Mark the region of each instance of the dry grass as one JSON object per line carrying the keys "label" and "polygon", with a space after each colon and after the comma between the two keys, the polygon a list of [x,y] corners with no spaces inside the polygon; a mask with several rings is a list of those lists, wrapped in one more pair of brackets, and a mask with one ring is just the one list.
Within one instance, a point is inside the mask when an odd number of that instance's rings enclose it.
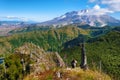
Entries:
{"label": "dry grass", "polygon": [[[32,76],[34,75],[28,76],[24,79],[27,80],[111,80],[111,78],[107,75],[103,73],[101,73],[97,71],[87,70],[85,71],[79,68],[71,69],[72,68],[67,68],[65,69],[58,69],[50,70],[40,74],[36,75]],[[59,79],[59,76],[58,78],[56,74],[57,72],[61,73],[61,77]]]}

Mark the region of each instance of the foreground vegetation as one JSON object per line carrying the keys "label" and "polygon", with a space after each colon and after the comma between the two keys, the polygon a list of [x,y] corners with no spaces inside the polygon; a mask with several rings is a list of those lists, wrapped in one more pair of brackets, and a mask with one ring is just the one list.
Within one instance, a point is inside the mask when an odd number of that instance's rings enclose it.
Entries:
{"label": "foreground vegetation", "polygon": [[[25,80],[62,80],[60,79],[65,80],[111,80],[111,78],[107,75],[103,73],[97,72],[99,71],[94,71],[90,70],[84,71],[78,67],[73,69],[69,68],[59,69],[55,69],[44,72],[40,74],[35,75],[36,77],[33,76],[33,74],[29,75],[30,76],[25,77]],[[60,73],[61,74],[60,77],[56,75],[58,74],[56,73]]]}

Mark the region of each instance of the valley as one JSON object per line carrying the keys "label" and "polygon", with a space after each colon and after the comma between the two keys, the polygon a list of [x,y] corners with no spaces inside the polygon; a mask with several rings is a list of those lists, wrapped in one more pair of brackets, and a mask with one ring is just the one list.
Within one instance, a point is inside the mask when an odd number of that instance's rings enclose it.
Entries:
{"label": "valley", "polygon": [[[19,72],[16,68],[18,67],[20,71],[21,72],[22,70],[22,64],[20,63],[20,56],[16,56],[16,55],[20,55],[19,53],[25,49],[25,55],[26,53],[28,54],[32,52],[29,50],[39,50],[34,54],[38,55],[39,52],[41,55],[40,49],[35,48],[35,46],[37,46],[41,48],[47,52],[56,52],[56,50],[63,59],[66,65],[66,66],[70,67],[70,65],[71,59],[75,58],[78,62],[77,66],[78,68],[81,60],[80,55],[81,57],[81,51],[80,46],[78,46],[82,41],[80,40],[84,38],[86,43],[85,44],[86,51],[88,60],[88,65],[90,70],[97,71],[101,70],[98,68],[100,67],[99,63],[101,60],[101,68],[103,73],[109,74],[109,76],[113,79],[118,80],[120,79],[119,74],[120,74],[119,65],[119,59],[120,53],[119,55],[120,50],[119,49],[120,33],[119,31],[120,27],[111,27],[101,28],[83,29],[78,27],[74,25],[68,25],[63,27],[57,28],[52,28],[54,27],[48,28],[44,28],[46,29],[36,26],[38,27],[28,27],[27,29],[25,28],[19,28],[11,31],[11,35],[9,36],[1,37],[0,40],[0,51],[1,57],[6,57],[5,61],[7,66],[7,71],[6,73],[9,77],[9,79],[13,79],[13,80],[17,77],[12,77],[15,76],[15,75],[19,77],[16,78],[21,78],[22,77],[22,73],[19,73]],[[29,64],[29,56],[26,55],[26,57],[24,57],[26,60],[26,68],[28,63]],[[11,70],[13,70],[12,66],[14,66],[15,71],[14,74],[10,74]],[[3,79],[4,79],[4,77],[2,73],[0,78]],[[31,44],[34,44],[34,47],[30,47]],[[29,74],[29,68],[27,73],[26,71],[27,74]],[[32,62],[32,64],[35,63],[37,62]],[[20,47],[22,46],[26,48],[24,48]],[[45,64],[44,67],[47,67]],[[54,71],[50,72],[53,73],[54,73]],[[27,45],[30,46],[28,48]],[[21,75],[18,76],[18,74],[19,74]],[[70,75],[72,79],[72,77],[70,74],[69,77]],[[72,74],[72,73],[73,72],[69,73]],[[28,44],[26,45],[23,44]],[[53,55],[48,55],[51,56]],[[18,62],[14,62],[15,61],[16,61]],[[55,75],[50,75],[53,76]],[[17,50],[17,54],[16,52]]]}

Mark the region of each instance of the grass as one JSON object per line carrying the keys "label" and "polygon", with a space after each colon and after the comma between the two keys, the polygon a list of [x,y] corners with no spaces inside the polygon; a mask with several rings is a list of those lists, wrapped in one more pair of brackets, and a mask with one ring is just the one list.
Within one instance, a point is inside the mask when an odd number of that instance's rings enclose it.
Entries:
{"label": "grass", "polygon": [[[85,71],[81,69],[79,67],[77,68],[71,69],[71,68],[57,69],[50,70],[42,73],[41,74],[37,74],[35,79],[35,77],[32,76],[34,75],[28,76],[24,79],[26,80],[35,80],[33,79],[38,80],[111,80],[111,78],[107,75],[103,73],[101,73],[97,71],[87,70]],[[61,75],[60,79],[59,76],[58,78],[56,74],[58,71]]]}

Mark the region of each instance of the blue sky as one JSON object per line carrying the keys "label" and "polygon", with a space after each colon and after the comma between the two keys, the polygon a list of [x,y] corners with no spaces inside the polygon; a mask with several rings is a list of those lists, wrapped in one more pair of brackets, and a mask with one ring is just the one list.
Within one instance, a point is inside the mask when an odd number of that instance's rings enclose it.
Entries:
{"label": "blue sky", "polygon": [[[0,16],[19,17],[24,17],[38,21],[44,21],[49,20],[56,17],[60,16],[67,12],[73,11],[77,11],[83,9],[87,9],[87,8],[91,9],[95,9],[100,10],[97,12],[103,11],[101,12],[109,14],[118,19],[120,19],[120,9],[119,11],[120,6],[119,3],[120,5],[120,0],[108,0],[110,1],[106,0],[0,0]],[[108,3],[105,2],[107,1]]]}

